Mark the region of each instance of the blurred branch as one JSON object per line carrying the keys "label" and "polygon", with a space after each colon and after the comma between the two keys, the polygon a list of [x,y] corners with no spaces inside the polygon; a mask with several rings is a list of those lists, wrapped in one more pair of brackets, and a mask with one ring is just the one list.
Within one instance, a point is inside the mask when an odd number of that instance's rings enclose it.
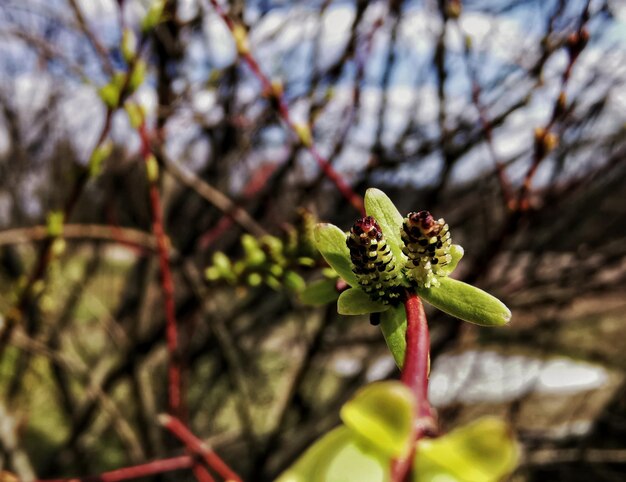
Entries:
{"label": "blurred branch", "polygon": [[234,202],[227,196],[220,191],[201,179],[193,173],[180,166],[174,161],[165,155],[163,151],[157,148],[155,151],[157,158],[171,175],[180,182],[193,190],[204,199],[216,207],[250,233],[259,236],[267,234],[266,230],[250,216],[250,214]]}
{"label": "blurred branch", "polygon": [[99,56],[105,71],[108,76],[112,76],[115,72],[109,55],[106,49],[97,38],[87,23],[87,22],[77,1],[75,0],[68,0],[71,8],[76,18],[79,27]]}
{"label": "blurred branch", "polygon": [[242,482],[242,480],[212,449],[204,442],[203,442],[187,429],[181,421],[166,414],[159,415],[159,422],[183,443],[190,451],[203,459],[209,467],[213,469],[218,473],[226,480],[236,482]]}
{"label": "blurred branch", "polygon": [[[128,228],[104,225],[90,224],[65,224],[63,232],[63,239],[89,239],[114,243],[152,251],[156,249],[156,242],[155,238],[152,234],[132,228]],[[0,246],[15,244],[30,243],[45,240],[49,235],[49,231],[47,226],[35,226],[31,227],[8,229],[0,232]]]}
{"label": "blurred branch", "polygon": [[166,459],[158,460],[134,466],[119,469],[93,476],[78,478],[75,477],[66,479],[41,479],[36,482],[116,482],[152,476],[169,472],[192,468],[195,462],[194,456],[185,455]]}
{"label": "blurred branch", "polygon": [[260,82],[262,86],[264,95],[268,96],[279,115],[313,157],[326,176],[336,187],[345,199],[361,214],[365,214],[362,197],[355,193],[343,178],[320,153],[313,142],[310,126],[296,124],[290,114],[281,86],[274,83],[263,73],[255,58],[251,54],[249,48],[247,34],[243,25],[235,23],[225,12],[215,0],[209,0],[215,10],[222,18],[233,35],[240,56]]}

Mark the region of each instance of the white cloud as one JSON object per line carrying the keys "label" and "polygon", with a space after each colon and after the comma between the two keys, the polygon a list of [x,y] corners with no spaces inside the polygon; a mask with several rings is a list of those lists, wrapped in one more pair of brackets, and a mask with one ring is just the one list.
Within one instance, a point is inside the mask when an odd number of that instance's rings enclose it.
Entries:
{"label": "white cloud", "polygon": [[597,389],[605,385],[608,380],[608,374],[604,368],[570,359],[560,358],[545,361],[535,358],[518,355],[506,356],[495,352],[471,350],[460,354],[440,356],[434,363],[430,380],[430,400],[436,406],[444,406],[451,403],[506,402],[516,399],[528,393],[559,395],[565,396],[576,393]]}

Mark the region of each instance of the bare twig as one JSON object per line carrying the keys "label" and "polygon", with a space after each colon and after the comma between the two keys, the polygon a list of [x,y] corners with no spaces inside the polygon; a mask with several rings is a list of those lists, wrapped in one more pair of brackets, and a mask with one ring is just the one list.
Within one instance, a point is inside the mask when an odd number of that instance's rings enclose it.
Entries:
{"label": "bare twig", "polygon": [[119,469],[98,475],[79,478],[57,479],[42,479],[36,482],[116,482],[151,476],[179,470],[188,469],[192,468],[195,463],[194,457],[186,455],[149,462],[147,463]]}
{"label": "bare twig", "polygon": [[242,480],[212,449],[204,442],[199,439],[179,420],[166,414],[159,415],[159,422],[182,442],[193,453],[201,457],[208,465],[225,479],[234,482],[242,482]]}
{"label": "bare twig", "polygon": [[216,0],[209,0],[218,15],[222,18],[233,35],[237,44],[239,56],[247,65],[260,82],[264,93],[272,100],[277,112],[290,129],[299,139],[313,157],[327,178],[331,181],[346,200],[361,214],[365,215],[362,197],[355,193],[349,185],[343,178],[320,153],[313,141],[309,127],[297,126],[292,117],[281,87],[272,82],[262,71],[256,60],[251,54],[247,45],[247,38],[241,38],[245,33],[245,29],[241,24],[237,24],[221,7]]}
{"label": "bare twig", "polygon": [[[158,183],[158,167],[156,159],[151,150],[149,137],[144,121],[138,128],[141,141],[141,154],[146,166],[149,185],[149,191],[152,219],[152,228],[157,241],[157,247],[160,269],[166,321],[166,335],[169,358],[168,373],[168,395],[169,409],[172,414],[179,416],[184,412],[184,405],[181,399],[181,366],[178,342],[178,327],[176,317],[173,282],[170,265],[169,242],[166,236],[164,227],[162,206]],[[156,168],[157,172],[153,172]]]}

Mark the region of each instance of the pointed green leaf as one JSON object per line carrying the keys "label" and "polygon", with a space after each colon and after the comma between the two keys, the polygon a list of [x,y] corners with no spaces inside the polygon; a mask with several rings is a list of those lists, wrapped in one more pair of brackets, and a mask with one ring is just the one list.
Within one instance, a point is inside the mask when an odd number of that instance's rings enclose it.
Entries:
{"label": "pointed green leaf", "polygon": [[333,430],[324,436],[311,447],[288,469],[274,482],[389,482],[390,460],[383,455],[353,432],[347,427],[343,426]]}
{"label": "pointed green leaf", "polygon": [[381,315],[381,321],[380,325],[382,333],[398,367],[403,367],[406,348],[406,329],[407,325],[406,314],[403,304],[390,309]]}
{"label": "pointed green leaf", "polygon": [[416,401],[410,389],[399,381],[384,381],[370,384],[359,390],[351,400],[344,404],[340,412],[340,416],[345,425],[377,447],[380,451],[391,457],[401,457],[407,454],[411,439],[413,415],[416,409],[415,405]]}
{"label": "pointed green leaf", "polygon": [[337,305],[338,313],[344,315],[359,315],[378,312],[383,312],[389,309],[389,306],[377,301],[372,300],[366,293],[359,288],[350,288],[340,294]]}
{"label": "pointed green leaf", "polygon": [[402,252],[403,243],[401,239],[401,231],[403,218],[393,203],[385,193],[380,190],[373,188],[369,188],[366,192],[364,199],[366,213],[370,216],[374,217],[379,224],[395,258],[400,266],[403,266],[405,257]]}
{"label": "pointed green leaf", "polygon": [[464,254],[464,250],[462,246],[453,244],[450,248],[451,262],[441,268],[440,268],[446,275],[450,275],[456,268],[459,262],[462,258]]}
{"label": "pointed green leaf", "polygon": [[434,482],[442,480],[452,480],[462,482],[496,482],[504,479],[514,470],[518,463],[520,454],[518,445],[512,435],[510,429],[504,421],[493,417],[485,417],[436,439],[424,439],[419,442],[414,469],[414,482]]}
{"label": "pointed green leaf", "polygon": [[420,297],[437,308],[457,318],[482,326],[502,326],[509,322],[511,317],[510,310],[500,300],[480,289],[452,278],[439,278],[440,287],[418,288],[417,292]]}
{"label": "pointed green leaf", "polygon": [[315,243],[317,248],[328,263],[346,282],[352,286],[359,286],[356,277],[352,270],[352,263],[350,257],[349,250],[346,244],[346,234],[337,227],[331,224],[321,223],[316,226],[315,233]]}
{"label": "pointed green leaf", "polygon": [[323,279],[312,283],[305,287],[304,290],[300,292],[299,297],[301,303],[312,306],[321,306],[336,301],[339,296],[339,293],[336,288],[336,280],[332,279]]}

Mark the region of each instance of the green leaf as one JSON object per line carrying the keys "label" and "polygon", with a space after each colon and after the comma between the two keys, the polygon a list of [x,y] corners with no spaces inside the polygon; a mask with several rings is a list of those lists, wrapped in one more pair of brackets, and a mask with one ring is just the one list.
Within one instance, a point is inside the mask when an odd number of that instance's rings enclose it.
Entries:
{"label": "green leaf", "polygon": [[299,297],[301,303],[312,306],[321,306],[336,301],[339,296],[339,293],[336,288],[336,280],[332,279],[323,279],[312,283],[307,286],[300,292]]}
{"label": "green leaf", "polygon": [[373,188],[369,188],[366,192],[364,200],[367,215],[374,217],[380,226],[395,258],[399,266],[403,266],[406,258],[402,252],[403,243],[401,237],[401,231],[403,222],[403,218],[393,203],[385,193],[380,190]]}
{"label": "green leaf", "polygon": [[113,83],[108,83],[99,89],[98,93],[100,97],[106,105],[110,108],[115,108],[119,102],[120,90],[118,86]]}
{"label": "green leaf", "polygon": [[441,286],[428,288],[418,288],[417,291],[420,297],[437,308],[457,318],[482,326],[502,326],[509,322],[511,317],[510,310],[500,300],[478,288],[451,278],[444,277],[438,279]]}
{"label": "green leaf", "polygon": [[142,21],[141,28],[142,32],[145,33],[154,28],[159,23],[163,20],[163,14],[166,2],[165,0],[155,0],[151,5]]}
{"label": "green leaf", "polygon": [[135,64],[130,75],[128,86],[128,93],[132,93],[136,91],[144,81],[147,68],[146,62],[142,60],[138,60]]}
{"label": "green leaf", "polygon": [[398,367],[402,368],[404,362],[406,347],[406,328],[407,326],[406,313],[403,305],[399,305],[385,312],[381,316],[381,321],[380,326],[386,342],[391,352]]}
{"label": "green leaf", "polygon": [[353,274],[349,250],[346,244],[346,234],[337,227],[331,224],[321,223],[316,226],[314,235],[315,237],[315,243],[317,248],[328,263],[337,273],[342,278],[351,286],[359,286],[354,273]]}
{"label": "green leaf", "polygon": [[125,28],[122,33],[121,49],[124,60],[129,64],[135,56],[137,47],[137,39],[132,29]]}
{"label": "green leaf", "polygon": [[384,381],[370,384],[359,390],[351,400],[344,404],[340,412],[340,416],[345,425],[377,447],[380,451],[390,457],[401,457],[407,455],[411,440],[413,415],[416,409],[416,401],[410,389],[399,381]]}
{"label": "green leaf", "polygon": [[389,309],[389,306],[377,301],[372,300],[366,293],[359,288],[350,288],[340,294],[337,304],[337,309],[339,314],[346,315],[359,315],[377,312],[383,312]]}
{"label": "green leaf", "polygon": [[111,154],[113,150],[113,143],[109,141],[101,144],[93,151],[88,164],[89,173],[90,177],[96,177],[101,172],[103,163]]}
{"label": "green leaf", "polygon": [[389,473],[390,460],[383,455],[353,432],[348,427],[342,426],[331,431],[320,439],[312,446],[288,469],[274,482],[388,482],[390,478]]}
{"label": "green leaf", "polygon": [[248,285],[252,287],[256,287],[260,285],[263,281],[263,277],[258,273],[251,273],[247,276],[247,280]]}
{"label": "green leaf", "polygon": [[58,237],[63,234],[65,215],[64,211],[50,211],[47,215],[46,221],[47,225],[47,232],[48,236],[53,237]]}
{"label": "green leaf", "polygon": [[261,248],[258,240],[253,236],[248,234],[244,234],[241,238],[241,243],[244,250],[246,263],[250,266],[258,266],[262,264],[266,261],[266,256]]}
{"label": "green leaf", "polygon": [[420,441],[416,455],[413,478],[414,482],[434,482],[442,480],[452,480],[462,482],[496,482],[505,479],[515,468],[519,462],[520,452],[517,444],[505,422],[493,417],[485,417],[436,439],[425,439]]}
{"label": "green leaf", "polygon": [[287,271],[284,275],[284,283],[287,288],[295,292],[299,292],[305,288],[306,284],[305,280],[297,273],[293,271]]}
{"label": "green leaf", "polygon": [[450,275],[456,268],[459,262],[462,258],[464,254],[464,250],[462,246],[453,244],[450,248],[450,254],[452,258],[451,262],[441,268],[440,268],[446,275]]}
{"label": "green leaf", "polygon": [[130,121],[132,127],[136,129],[143,123],[145,116],[144,110],[140,105],[135,102],[125,102],[124,106]]}

